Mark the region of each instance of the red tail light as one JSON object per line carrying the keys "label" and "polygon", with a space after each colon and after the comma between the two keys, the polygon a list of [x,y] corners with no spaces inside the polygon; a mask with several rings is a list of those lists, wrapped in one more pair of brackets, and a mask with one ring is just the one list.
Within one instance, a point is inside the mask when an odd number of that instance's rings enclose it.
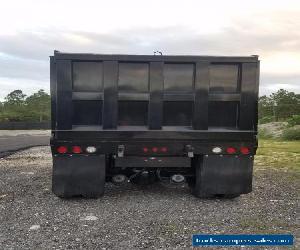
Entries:
{"label": "red tail light", "polygon": [[83,152],[82,151],[81,147],[79,146],[73,146],[72,148],[72,152],[76,154]]}
{"label": "red tail light", "polygon": [[158,148],[157,147],[153,147],[152,149],[152,153],[153,151],[154,153],[158,152]]}
{"label": "red tail light", "polygon": [[168,151],[167,147],[161,147],[160,151],[164,153],[166,153]]}
{"label": "red tail light", "polygon": [[57,148],[57,152],[61,154],[63,154],[67,153],[68,150],[66,146],[60,146]]}
{"label": "red tail light", "polygon": [[250,152],[249,148],[247,147],[241,147],[240,150],[241,153],[246,155],[247,154],[251,153]]}
{"label": "red tail light", "polygon": [[228,154],[232,154],[236,153],[236,149],[232,147],[228,147],[226,150],[226,151]]}
{"label": "red tail light", "polygon": [[143,150],[144,153],[146,153],[150,150],[146,147],[144,147]]}

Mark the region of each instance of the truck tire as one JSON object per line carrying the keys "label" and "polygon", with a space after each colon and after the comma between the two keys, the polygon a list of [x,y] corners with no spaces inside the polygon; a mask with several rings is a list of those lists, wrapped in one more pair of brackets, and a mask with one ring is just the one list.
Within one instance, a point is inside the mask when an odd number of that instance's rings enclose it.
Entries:
{"label": "truck tire", "polygon": [[98,198],[104,195],[105,175],[105,156],[97,156],[73,155],[72,157],[68,156],[53,156],[53,166],[52,189],[54,193],[61,198],[81,197],[88,198]]}
{"label": "truck tire", "polygon": [[217,198],[224,199],[232,199],[236,198],[240,196],[240,194],[224,194],[220,195],[216,195]]}

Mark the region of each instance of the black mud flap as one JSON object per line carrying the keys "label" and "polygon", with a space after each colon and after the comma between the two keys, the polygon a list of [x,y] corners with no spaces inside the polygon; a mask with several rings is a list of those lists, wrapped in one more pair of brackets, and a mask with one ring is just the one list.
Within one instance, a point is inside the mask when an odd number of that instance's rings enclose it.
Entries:
{"label": "black mud flap", "polygon": [[227,155],[221,156],[217,155],[215,156],[208,155],[210,156],[196,156],[193,162],[195,170],[195,179],[193,187],[193,194],[198,197],[203,198],[214,197],[219,195],[224,197],[237,196],[240,194],[244,194],[248,193],[252,191],[253,160],[253,156],[231,156]]}
{"label": "black mud flap", "polygon": [[53,168],[52,185],[52,189],[53,193],[60,197],[64,198],[68,198],[76,196],[82,196],[88,198],[96,198],[102,196],[104,192],[105,176],[105,156],[90,156],[74,155],[70,157],[68,156],[53,156]]}

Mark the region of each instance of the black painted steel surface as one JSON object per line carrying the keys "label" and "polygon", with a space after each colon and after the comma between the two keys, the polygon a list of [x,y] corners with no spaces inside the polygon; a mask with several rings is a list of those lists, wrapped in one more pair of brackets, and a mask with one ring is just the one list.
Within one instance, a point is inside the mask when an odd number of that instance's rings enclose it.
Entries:
{"label": "black painted steel surface", "polygon": [[[236,195],[250,192],[252,188],[252,175],[253,159],[257,146],[257,112],[259,69],[258,56],[240,57],[189,56],[104,55],[63,53],[56,52],[50,59],[50,74],[52,117],[52,132],[51,143],[54,162],[53,183],[53,191],[62,197],[75,195],[92,196],[100,196],[103,192],[104,181],[115,174],[136,175],[138,169],[151,177],[158,168],[173,173],[175,168],[184,174],[198,197],[220,194]],[[74,158],[70,150],[75,144],[85,148],[92,145],[96,148],[96,152],[91,154],[84,152]],[[60,155],[55,148],[59,146],[67,146],[68,154]],[[232,146],[238,151],[231,155],[225,149]],[[248,154],[243,156],[239,149],[247,146]],[[212,151],[216,147],[222,147],[222,152],[217,155]],[[159,151],[163,147],[168,150]]]}
{"label": "black painted steel surface", "polygon": [[[257,57],[224,57],[192,56],[157,56],[70,54],[56,52],[50,61],[51,65],[52,131],[72,131],[85,127],[84,131],[118,130],[122,126],[140,126],[142,131],[159,130],[164,131],[164,127],[169,126],[177,127],[177,132],[181,133],[184,127],[194,130],[205,130],[209,133],[215,127],[222,129],[235,129],[241,131],[252,131],[255,135],[257,127],[257,102],[258,90],[259,62]],[[55,133],[54,138],[59,139],[59,133]]]}

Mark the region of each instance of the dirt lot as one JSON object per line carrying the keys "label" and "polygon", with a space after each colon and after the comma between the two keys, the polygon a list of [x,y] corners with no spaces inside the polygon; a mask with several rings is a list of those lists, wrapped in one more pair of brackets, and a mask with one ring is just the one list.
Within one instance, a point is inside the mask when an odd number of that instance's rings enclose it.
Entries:
{"label": "dirt lot", "polygon": [[[285,144],[279,144],[269,152],[269,142],[263,140],[260,154],[257,158],[254,179],[254,189],[252,193],[233,200],[201,200],[193,197],[186,186],[151,186],[144,189],[140,189],[130,184],[122,188],[111,184],[107,184],[105,196],[101,199],[93,200],[78,199],[64,200],[58,198],[51,193],[51,155],[48,147],[39,147],[20,152],[0,160],[0,249],[76,249],[80,248],[115,249],[159,248],[179,249],[191,248],[191,236],[195,233],[211,233],[215,234],[230,233],[292,233],[296,238],[300,238],[299,211],[299,171],[298,162],[300,151],[294,150]],[[277,152],[288,152],[288,156],[281,164],[276,158],[283,158]],[[287,161],[291,156],[293,158],[290,168]],[[300,244],[296,241],[295,249],[300,248]]]}

